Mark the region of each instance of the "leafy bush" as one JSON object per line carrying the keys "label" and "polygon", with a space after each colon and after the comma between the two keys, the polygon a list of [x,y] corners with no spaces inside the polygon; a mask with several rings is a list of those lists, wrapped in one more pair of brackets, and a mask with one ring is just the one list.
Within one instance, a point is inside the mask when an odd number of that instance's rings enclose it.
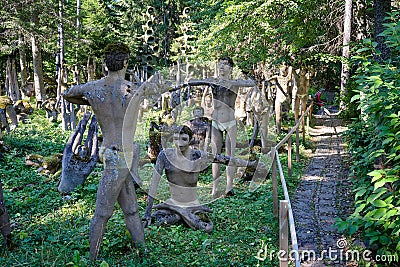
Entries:
{"label": "leafy bush", "polygon": [[347,134],[347,140],[353,163],[351,170],[353,176],[356,208],[354,212],[347,222],[340,221],[337,226],[342,230],[347,229],[350,234],[360,231],[369,247],[379,254],[398,255],[400,250],[400,198],[399,194],[400,180],[400,72],[400,13],[396,12],[392,14],[392,22],[385,24],[386,29],[382,34],[385,38],[388,46],[392,48],[392,58],[385,61],[376,61],[380,53],[376,48],[377,44],[369,39],[364,40],[363,44],[357,49],[356,54],[352,59],[352,63],[357,67],[356,73],[353,77],[353,82],[356,86],[355,93],[351,100],[357,107],[359,111],[359,117],[349,127]]}

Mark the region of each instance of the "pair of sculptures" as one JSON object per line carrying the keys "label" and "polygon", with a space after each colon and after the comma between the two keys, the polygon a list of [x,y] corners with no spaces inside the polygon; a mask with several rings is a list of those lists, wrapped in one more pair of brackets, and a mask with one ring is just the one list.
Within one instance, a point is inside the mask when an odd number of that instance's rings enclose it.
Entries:
{"label": "pair of sculptures", "polygon": [[[112,43],[105,48],[105,62],[108,69],[108,75],[102,79],[71,87],[62,95],[69,102],[91,106],[102,131],[103,138],[99,153],[100,160],[104,162],[104,171],[99,183],[97,195],[95,212],[90,226],[90,260],[97,258],[105,227],[113,212],[115,202],[118,202],[124,213],[127,227],[135,244],[141,248],[144,244],[144,235],[142,223],[138,210],[135,185],[141,183],[140,179],[137,174],[138,162],[138,146],[134,143],[134,139],[141,99],[159,95],[171,89],[170,85],[159,76],[155,75],[147,81],[139,85],[125,80],[125,76],[129,54],[129,48],[121,43]],[[233,153],[236,143],[237,126],[234,116],[234,106],[237,91],[240,86],[256,86],[252,80],[230,80],[233,64],[229,58],[222,58],[218,64],[219,77],[210,79],[189,81],[189,85],[204,83],[212,85],[214,105],[213,118],[211,131],[212,155],[188,147],[192,134],[187,126],[178,127],[179,131],[174,133],[174,141],[175,148],[166,149],[161,152],[157,160],[149,196],[149,204],[145,215],[146,225],[150,223],[152,201],[160,175],[164,169],[170,182],[171,199],[165,203],[157,207],[160,211],[158,215],[168,218],[172,213],[196,229],[212,230],[212,224],[199,219],[198,213],[210,211],[207,207],[199,205],[196,194],[197,178],[201,169],[211,162],[218,164],[222,163],[228,165],[227,184],[226,194],[232,194],[234,166],[257,165],[257,161],[249,162],[233,158]],[[72,136],[67,145],[71,155],[78,155],[76,144],[80,144],[81,138]],[[218,165],[213,165],[213,195],[218,196],[218,179],[220,170]],[[82,155],[90,160],[93,155],[94,143],[84,145],[86,152]],[[223,133],[226,133],[226,156],[219,155],[222,149]],[[76,170],[83,164],[76,162]],[[63,188],[63,180],[59,187]],[[62,180],[66,178],[63,174]]]}
{"label": "pair of sculptures", "polygon": [[294,100],[293,106],[293,110],[295,114],[295,121],[297,121],[299,117],[299,113],[305,112],[308,98],[308,92],[310,88],[310,80],[315,74],[314,70],[309,68],[305,65],[301,65],[301,66],[298,70],[294,71],[291,66],[285,65],[287,64],[282,64],[279,70],[279,74],[268,78],[269,82],[275,81],[276,86],[278,87],[276,91],[275,108],[277,130],[278,134],[281,130],[281,111],[283,103],[288,101],[290,102]]}

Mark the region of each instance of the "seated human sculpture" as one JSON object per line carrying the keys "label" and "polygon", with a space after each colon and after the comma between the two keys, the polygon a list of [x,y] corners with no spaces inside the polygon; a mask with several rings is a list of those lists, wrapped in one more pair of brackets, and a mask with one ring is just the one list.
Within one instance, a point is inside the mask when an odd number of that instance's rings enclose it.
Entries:
{"label": "seated human sculpture", "polygon": [[[179,223],[183,221],[191,228],[197,230],[203,230],[210,233],[213,229],[213,223],[207,218],[206,212],[213,212],[210,208],[201,204],[198,198],[197,191],[197,184],[200,172],[206,168],[210,163],[214,162],[227,165],[257,167],[258,161],[248,161],[223,155],[207,153],[202,151],[190,148],[190,143],[193,137],[193,134],[189,127],[184,125],[177,128],[173,135],[173,141],[176,148],[167,148],[161,151],[158,157],[153,174],[148,196],[147,206],[144,219],[145,221],[145,226],[149,226],[153,221],[157,226],[164,223],[171,224]],[[158,210],[152,213],[153,205],[159,183],[164,170],[169,184],[170,198],[164,202],[153,207]]]}

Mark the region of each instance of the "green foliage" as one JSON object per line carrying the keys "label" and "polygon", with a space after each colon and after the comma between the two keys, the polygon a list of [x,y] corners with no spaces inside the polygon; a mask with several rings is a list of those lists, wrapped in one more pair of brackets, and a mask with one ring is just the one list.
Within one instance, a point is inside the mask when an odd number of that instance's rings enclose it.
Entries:
{"label": "green foliage", "polygon": [[357,48],[356,55],[352,58],[352,62],[357,68],[353,83],[355,87],[351,102],[356,103],[359,111],[359,118],[350,125],[347,134],[347,140],[353,161],[352,172],[356,205],[354,212],[347,222],[341,221],[337,224],[341,230],[347,229],[351,235],[358,231],[362,233],[370,247],[380,254],[389,254],[398,255],[400,250],[400,198],[398,193],[400,188],[400,109],[399,101],[400,93],[400,51],[396,48],[400,47],[400,20],[400,13],[392,13],[393,21],[386,24],[386,29],[383,34],[387,44],[392,48],[392,58],[381,63],[375,60],[381,52],[375,49],[377,44],[368,39],[364,40],[363,44]]}

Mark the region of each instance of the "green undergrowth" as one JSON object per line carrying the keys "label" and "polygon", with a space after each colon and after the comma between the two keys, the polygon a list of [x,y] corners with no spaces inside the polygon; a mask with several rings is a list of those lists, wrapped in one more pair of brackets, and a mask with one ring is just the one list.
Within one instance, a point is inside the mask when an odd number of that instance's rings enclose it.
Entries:
{"label": "green undergrowth", "polygon": [[[268,249],[278,251],[278,220],[272,214],[272,195],[270,176],[253,192],[249,192],[249,182],[239,179],[235,181],[235,196],[216,200],[208,205],[214,211],[210,216],[215,228],[211,234],[200,231],[194,231],[182,225],[156,227],[152,226],[144,230],[148,253],[140,262],[125,225],[122,212],[118,206],[107,225],[98,261],[89,262],[89,224],[93,215],[98,181],[101,176],[102,165],[98,164],[86,181],[85,186],[77,188],[69,197],[62,197],[57,190],[59,176],[50,176],[37,173],[36,169],[25,165],[25,156],[34,153],[46,156],[56,153],[62,153],[70,132],[63,132],[59,123],[51,123],[46,120],[43,111],[35,111],[28,124],[21,124],[14,132],[4,135],[4,142],[8,148],[4,160],[0,162],[0,178],[3,184],[6,205],[11,218],[13,233],[13,248],[7,251],[1,243],[0,258],[0,266],[219,266],[278,266],[277,258],[261,261],[256,258],[259,251],[267,245]],[[302,172],[307,163],[306,150],[302,149],[302,160],[297,164],[293,159],[293,178],[287,178],[287,183],[291,192],[295,189]],[[147,198],[145,191],[138,189],[139,212],[143,217]],[[282,153],[281,161],[286,174],[287,157]],[[283,190],[279,189],[280,199],[283,199]]]}

